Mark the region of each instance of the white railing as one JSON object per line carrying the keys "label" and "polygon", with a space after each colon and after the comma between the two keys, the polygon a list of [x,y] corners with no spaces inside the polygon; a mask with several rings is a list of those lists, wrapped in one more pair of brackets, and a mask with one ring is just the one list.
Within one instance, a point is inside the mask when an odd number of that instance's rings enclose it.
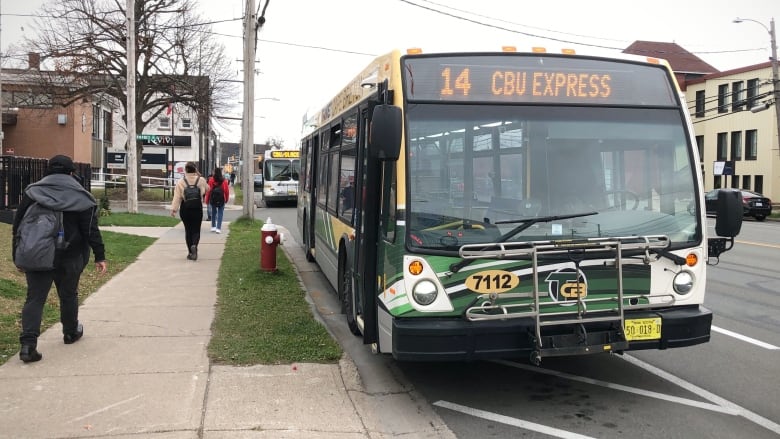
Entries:
{"label": "white railing", "polygon": [[[122,187],[126,185],[126,174],[116,174],[100,172],[92,172],[91,188],[118,187]],[[140,176],[139,178],[141,185],[145,188],[160,188],[168,190],[171,190],[173,183],[173,179],[170,177],[156,177]]]}

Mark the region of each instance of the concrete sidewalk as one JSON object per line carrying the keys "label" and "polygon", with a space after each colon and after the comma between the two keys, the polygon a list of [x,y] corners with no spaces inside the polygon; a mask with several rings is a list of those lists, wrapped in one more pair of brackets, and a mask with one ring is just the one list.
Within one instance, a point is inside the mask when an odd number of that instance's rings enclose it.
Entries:
{"label": "concrete sidewalk", "polygon": [[209,232],[210,223],[203,222],[198,261],[187,261],[183,226],[145,230],[138,228],[103,228],[107,230],[160,236],[158,240],[141,254],[138,260],[86,299],[79,312],[85,331],[83,339],[72,345],[64,345],[59,323],[40,336],[38,348],[44,356],[42,362],[25,364],[16,356],[0,367],[0,438],[199,438],[387,438],[391,437],[426,438],[455,437],[428,405],[404,393],[398,395],[366,394],[354,365],[347,356],[338,364],[300,364],[269,366],[238,367],[210,365],[207,353],[215,307],[218,270],[229,228],[226,224],[221,235]]}

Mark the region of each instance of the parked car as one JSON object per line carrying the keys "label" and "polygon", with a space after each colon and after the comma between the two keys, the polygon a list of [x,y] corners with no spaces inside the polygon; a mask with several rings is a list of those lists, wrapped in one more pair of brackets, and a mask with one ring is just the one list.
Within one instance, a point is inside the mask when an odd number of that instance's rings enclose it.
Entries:
{"label": "parked car", "polygon": [[772,203],[770,199],[759,193],[753,192],[754,191],[725,188],[711,190],[705,194],[705,203],[707,214],[716,215],[718,195],[719,191],[735,191],[740,192],[742,203],[744,216],[752,216],[758,221],[762,221],[771,214],[772,208]]}
{"label": "parked car", "polygon": [[262,192],[263,184],[263,174],[254,174],[254,191],[257,192]]}

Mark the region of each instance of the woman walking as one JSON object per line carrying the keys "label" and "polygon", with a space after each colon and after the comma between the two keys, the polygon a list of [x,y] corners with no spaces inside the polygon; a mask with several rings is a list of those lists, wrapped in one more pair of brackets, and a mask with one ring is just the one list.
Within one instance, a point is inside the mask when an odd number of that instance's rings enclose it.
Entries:
{"label": "woman walking", "polygon": [[185,240],[188,251],[187,259],[193,260],[197,260],[197,253],[200,236],[200,229],[203,218],[203,207],[202,200],[208,188],[207,182],[198,171],[196,165],[192,162],[187,162],[185,166],[185,174],[183,178],[178,181],[174,189],[174,193],[171,208],[171,216],[174,217],[178,211],[185,227]]}
{"label": "woman walking", "polygon": [[211,231],[219,234],[221,231],[223,217],[225,204],[229,199],[229,181],[223,175],[221,169],[216,167],[208,182],[209,189],[205,198],[210,213],[211,221]]}

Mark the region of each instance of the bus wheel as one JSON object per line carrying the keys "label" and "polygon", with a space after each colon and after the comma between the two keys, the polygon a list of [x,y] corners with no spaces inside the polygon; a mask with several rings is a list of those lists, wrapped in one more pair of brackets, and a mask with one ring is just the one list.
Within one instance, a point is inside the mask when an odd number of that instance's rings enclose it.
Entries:
{"label": "bus wheel", "polygon": [[309,262],[314,262],[315,258],[312,252],[312,248],[310,240],[311,240],[308,229],[309,228],[307,215],[304,215],[303,237],[305,254],[306,260]]}
{"label": "bus wheel", "polygon": [[342,251],[339,259],[338,282],[339,288],[338,295],[342,305],[342,311],[345,315],[349,329],[355,335],[360,335],[361,333],[357,323],[356,314],[357,316],[357,304],[353,282],[353,276],[352,267],[348,266],[347,257]]}

